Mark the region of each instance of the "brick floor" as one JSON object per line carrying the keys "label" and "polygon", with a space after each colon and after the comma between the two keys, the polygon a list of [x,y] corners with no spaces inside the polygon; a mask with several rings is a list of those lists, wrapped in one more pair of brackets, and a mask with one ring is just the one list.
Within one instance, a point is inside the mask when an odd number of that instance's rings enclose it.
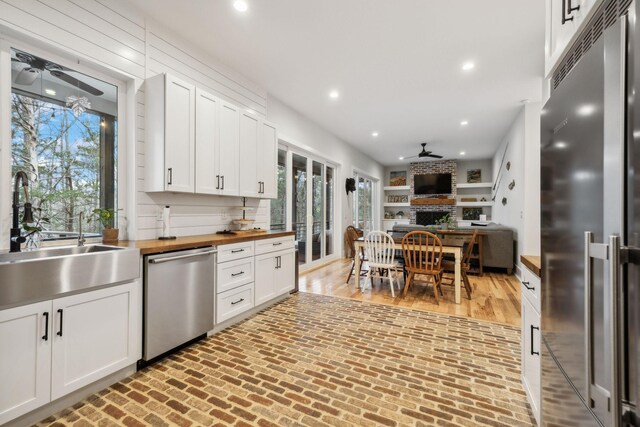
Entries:
{"label": "brick floor", "polygon": [[406,425],[469,426],[535,426],[520,380],[520,332],[517,328],[463,318],[316,295],[300,293],[214,336],[200,342],[41,422],[40,426],[119,426],[211,426],[215,425],[258,426],[402,426]]}

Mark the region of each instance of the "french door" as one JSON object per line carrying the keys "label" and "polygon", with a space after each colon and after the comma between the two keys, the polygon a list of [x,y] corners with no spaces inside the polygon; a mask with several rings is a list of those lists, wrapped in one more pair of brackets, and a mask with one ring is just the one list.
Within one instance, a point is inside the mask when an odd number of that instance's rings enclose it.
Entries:
{"label": "french door", "polygon": [[[335,255],[335,194],[336,166],[324,160],[294,148],[281,146],[279,153],[279,166],[283,172],[280,176],[286,176],[286,190],[283,191],[284,185],[279,187],[278,199],[272,203],[271,215],[272,229],[281,229],[284,221],[286,228],[295,232],[298,245],[298,261],[301,266],[309,266],[322,263],[327,258]],[[275,209],[275,205],[283,208]]]}
{"label": "french door", "polygon": [[353,196],[353,223],[355,227],[363,230],[365,235],[375,229],[375,223],[376,219],[374,207],[377,181],[358,172],[354,172],[354,178],[356,182],[356,190]]}

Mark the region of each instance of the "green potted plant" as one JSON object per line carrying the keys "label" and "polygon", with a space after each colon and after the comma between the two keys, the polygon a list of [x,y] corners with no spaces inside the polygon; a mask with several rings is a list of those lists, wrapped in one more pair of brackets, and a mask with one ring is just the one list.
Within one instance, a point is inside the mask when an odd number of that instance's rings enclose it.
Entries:
{"label": "green potted plant", "polygon": [[456,224],[452,216],[449,213],[444,216],[436,221],[435,223],[440,226],[440,228],[444,230],[456,228]]}
{"label": "green potted plant", "polygon": [[33,214],[34,219],[33,223],[22,222],[22,227],[25,232],[26,244],[26,250],[33,250],[39,248],[41,244],[41,234],[44,229],[44,224],[49,224],[50,220],[47,218],[42,216],[42,209],[38,207],[33,209],[34,215]]}
{"label": "green potted plant", "polygon": [[114,242],[118,241],[119,232],[119,228],[113,228],[114,221],[116,217],[116,212],[114,209],[106,208],[97,208],[92,211],[92,214],[88,217],[87,222],[90,223],[93,221],[99,222],[103,227],[102,235],[104,243]]}

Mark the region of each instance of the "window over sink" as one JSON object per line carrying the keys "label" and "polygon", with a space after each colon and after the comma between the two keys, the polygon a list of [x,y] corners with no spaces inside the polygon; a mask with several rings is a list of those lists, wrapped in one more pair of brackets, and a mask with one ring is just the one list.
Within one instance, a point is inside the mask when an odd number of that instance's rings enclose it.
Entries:
{"label": "window over sink", "polygon": [[[44,220],[37,225],[43,229],[41,235],[44,240],[72,239],[77,237],[78,217],[81,211],[87,216],[97,207],[117,209],[117,184],[118,90],[117,86],[21,50],[11,49],[11,75],[12,81],[11,108],[11,159],[12,175],[21,170],[29,175],[29,189],[36,219]],[[100,233],[98,222],[93,221],[83,226],[86,233]]]}

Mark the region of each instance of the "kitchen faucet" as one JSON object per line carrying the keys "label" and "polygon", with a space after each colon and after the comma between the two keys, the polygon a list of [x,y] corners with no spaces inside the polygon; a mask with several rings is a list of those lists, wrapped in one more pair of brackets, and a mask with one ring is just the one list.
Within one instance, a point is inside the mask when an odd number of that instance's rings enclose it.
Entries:
{"label": "kitchen faucet", "polygon": [[21,231],[19,218],[19,211],[20,207],[19,200],[19,185],[21,182],[23,190],[25,202],[23,206],[24,212],[22,222],[29,223],[34,222],[32,212],[32,207],[29,200],[28,181],[28,176],[25,171],[20,171],[15,174],[14,179],[13,201],[12,208],[12,214],[13,220],[12,227],[10,231],[10,252],[21,252],[21,244],[25,242],[26,238],[21,235]]}
{"label": "kitchen faucet", "polygon": [[78,241],[77,246],[80,247],[84,246],[85,240],[83,230],[83,226],[84,212],[80,212],[79,215],[78,228],[79,232],[78,237]]}

